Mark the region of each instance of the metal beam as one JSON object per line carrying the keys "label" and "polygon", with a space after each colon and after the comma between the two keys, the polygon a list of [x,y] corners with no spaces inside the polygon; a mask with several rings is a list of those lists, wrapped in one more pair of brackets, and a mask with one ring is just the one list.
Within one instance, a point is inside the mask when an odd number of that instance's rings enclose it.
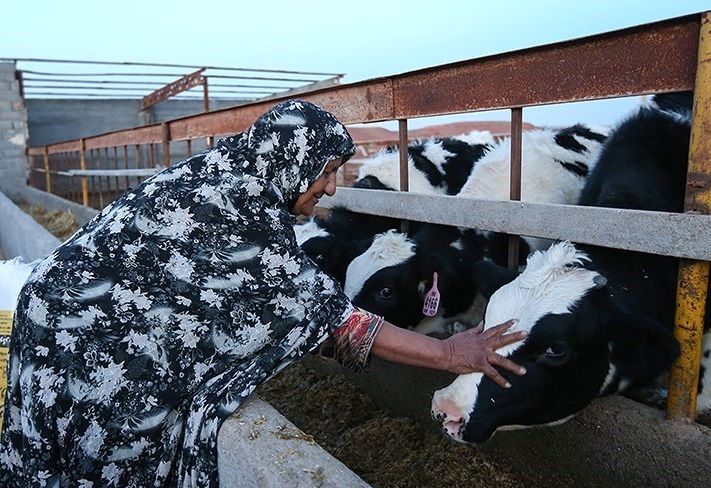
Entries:
{"label": "metal beam", "polygon": [[206,68],[200,68],[200,69],[190,74],[184,76],[170,83],[146,96],[142,100],[142,111],[156,104],[166,100],[175,95],[200,85],[204,84],[204,79],[202,75]]}
{"label": "metal beam", "polygon": [[563,205],[538,204],[523,202],[478,200],[460,197],[440,196],[379,190],[365,190],[340,187],[334,197],[326,197],[321,200],[321,207],[344,206],[353,211],[402,219],[482,229],[498,232],[558,240],[568,240],[579,243],[701,260],[711,260],[711,216]]}

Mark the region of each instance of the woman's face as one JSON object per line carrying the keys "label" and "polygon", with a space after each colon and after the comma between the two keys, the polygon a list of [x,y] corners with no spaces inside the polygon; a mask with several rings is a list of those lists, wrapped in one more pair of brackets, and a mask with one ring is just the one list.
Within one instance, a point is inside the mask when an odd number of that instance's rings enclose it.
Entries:
{"label": "woman's face", "polygon": [[325,194],[331,196],[335,194],[336,190],[336,173],[341,164],[341,158],[337,158],[327,163],[322,174],[305,192],[300,195],[291,210],[292,214],[309,216],[313,214],[315,206],[317,205],[320,198]]}

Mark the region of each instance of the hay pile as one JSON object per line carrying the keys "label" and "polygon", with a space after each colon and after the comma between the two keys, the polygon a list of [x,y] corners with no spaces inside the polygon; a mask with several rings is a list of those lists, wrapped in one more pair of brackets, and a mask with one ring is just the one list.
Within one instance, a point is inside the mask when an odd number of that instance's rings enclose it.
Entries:
{"label": "hay pile", "polygon": [[70,211],[48,211],[41,207],[37,206],[31,206],[27,204],[21,204],[20,208],[61,241],[65,240],[76,232],[78,227],[74,214]]}
{"label": "hay pile", "polygon": [[374,487],[379,488],[423,488],[448,486],[487,487],[516,487],[524,485],[514,479],[509,468],[495,465],[473,447],[454,444],[440,435],[424,431],[409,419],[389,417],[368,397],[341,375],[321,376],[296,363],[259,388],[257,393],[304,431],[313,436],[318,443]]}

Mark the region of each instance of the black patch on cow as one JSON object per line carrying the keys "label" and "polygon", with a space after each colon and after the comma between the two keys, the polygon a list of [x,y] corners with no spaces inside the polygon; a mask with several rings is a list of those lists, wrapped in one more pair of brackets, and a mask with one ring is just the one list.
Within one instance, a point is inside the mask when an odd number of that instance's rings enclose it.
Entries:
{"label": "black patch on cow", "polygon": [[588,166],[585,163],[578,161],[567,162],[556,159],[554,161],[560,164],[563,168],[579,177],[584,178],[588,176],[589,172]]}
{"label": "black patch on cow", "polygon": [[601,143],[606,140],[606,136],[595,132],[580,124],[576,124],[576,125],[559,130],[554,137],[556,144],[564,148],[577,153],[582,153],[587,152],[586,146],[580,143],[574,136],[596,141]]}
{"label": "black patch on cow", "polygon": [[443,165],[445,190],[448,195],[455,195],[459,193],[471,174],[472,171],[476,164],[493,146],[485,144],[470,144],[462,140],[451,138],[445,138],[439,140],[444,150],[453,153]]}
{"label": "black patch on cow", "polygon": [[354,188],[367,189],[394,190],[396,190],[385,185],[376,177],[372,175],[368,175],[355,181],[353,185]]}
{"label": "black patch on cow", "polygon": [[[434,138],[425,140],[412,141],[408,147],[408,155],[416,169],[420,171],[434,188],[441,188],[449,195],[457,195],[469,177],[476,163],[492,146],[485,144],[470,144],[462,140],[453,138]],[[443,149],[452,154],[441,162],[442,172],[435,163],[426,157],[424,153],[428,144],[440,144]],[[353,186],[356,188],[396,190],[386,186],[373,175],[368,175],[356,181]],[[384,151],[388,153],[394,153],[398,152],[397,146],[389,146]]]}
{"label": "black patch on cow", "polygon": [[708,358],[711,356],[711,350],[706,350],[705,352],[704,350],[703,357]]}

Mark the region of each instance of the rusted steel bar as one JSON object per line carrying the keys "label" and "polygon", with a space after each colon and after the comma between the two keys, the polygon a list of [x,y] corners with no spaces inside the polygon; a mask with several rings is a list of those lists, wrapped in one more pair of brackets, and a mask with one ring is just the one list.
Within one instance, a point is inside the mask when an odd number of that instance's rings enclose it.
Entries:
{"label": "rusted steel bar", "polygon": [[[110,167],[109,151],[109,147],[105,147],[104,150],[104,154],[105,160],[103,161],[100,160],[100,169],[105,169]],[[111,179],[107,177],[106,179],[107,193],[109,195],[111,195],[112,191]]]}
{"label": "rusted steel bar", "polygon": [[177,94],[204,83],[202,74],[206,69],[203,67],[172,82],[158,89],[146,96],[142,100],[142,111]]}
{"label": "rusted steel bar", "polygon": [[[89,206],[89,191],[88,178],[82,175],[81,180],[82,205]],[[85,147],[84,139],[80,139],[79,164],[81,170],[87,170],[86,166]]]}
{"label": "rusted steel bar", "polygon": [[171,165],[170,150],[170,138],[171,140],[170,131],[170,127],[168,123],[162,123],[162,144],[161,148],[163,161],[163,166],[168,167]]}
{"label": "rusted steel bar", "polygon": [[203,98],[204,112],[209,112],[209,98],[208,83],[208,79],[207,77],[203,77],[202,83],[203,89]]}
{"label": "rusted steel bar", "polygon": [[[510,192],[509,199],[516,201],[521,200],[521,160],[523,119],[522,116],[523,108],[511,108],[511,128],[510,151]],[[520,240],[519,236],[514,235],[510,235],[508,241],[508,266],[512,269],[517,269],[519,264],[519,248]]]}
{"label": "rusted steel bar", "polygon": [[408,123],[406,119],[402,119],[398,121],[399,135],[399,139],[398,143],[399,149],[399,167],[400,187],[400,191],[409,191],[409,178],[408,155]]}
{"label": "rusted steel bar", "polygon": [[[330,87],[298,95],[320,105],[348,124],[487,110],[641,94],[693,89],[700,17],[693,15],[679,18],[605,34],[415,71],[395,76]],[[172,141],[240,132],[271,106],[289,97],[286,96],[171,120]],[[113,133],[116,141],[107,145],[160,142],[160,129],[148,127]],[[92,138],[87,138],[87,147],[94,147]],[[55,145],[50,145],[50,152],[54,152]],[[156,131],[151,139],[151,129]]]}
{"label": "rusted steel bar", "polygon": [[[708,289],[709,263],[705,261],[694,261],[682,260],[679,269],[678,280],[675,336],[680,342],[681,354],[671,370],[668,393],[667,414],[669,418],[695,419],[702,339],[705,319],[705,308]],[[685,213],[709,215],[711,207],[711,140],[708,135],[711,124],[711,14],[705,13],[702,18],[699,34],[698,59],[694,97],[694,106],[691,133],[685,204]]]}
{"label": "rusted steel bar", "polygon": [[[398,141],[399,153],[399,170],[400,192],[409,192],[409,169],[408,162],[409,156],[408,123],[407,119],[400,119],[398,122],[398,133],[399,137]],[[406,234],[409,230],[409,221],[405,220],[401,220],[401,231]]]}
{"label": "rusted steel bar", "polygon": [[[129,168],[128,151],[128,147],[127,145],[123,145],[124,165],[124,169],[128,170]],[[130,181],[130,177],[126,176],[125,180],[126,190],[128,190],[132,186]]]}
{"label": "rusted steel bar", "polygon": [[44,146],[44,161],[45,179],[46,191],[51,194],[51,180],[49,168],[49,155],[47,146]]}

